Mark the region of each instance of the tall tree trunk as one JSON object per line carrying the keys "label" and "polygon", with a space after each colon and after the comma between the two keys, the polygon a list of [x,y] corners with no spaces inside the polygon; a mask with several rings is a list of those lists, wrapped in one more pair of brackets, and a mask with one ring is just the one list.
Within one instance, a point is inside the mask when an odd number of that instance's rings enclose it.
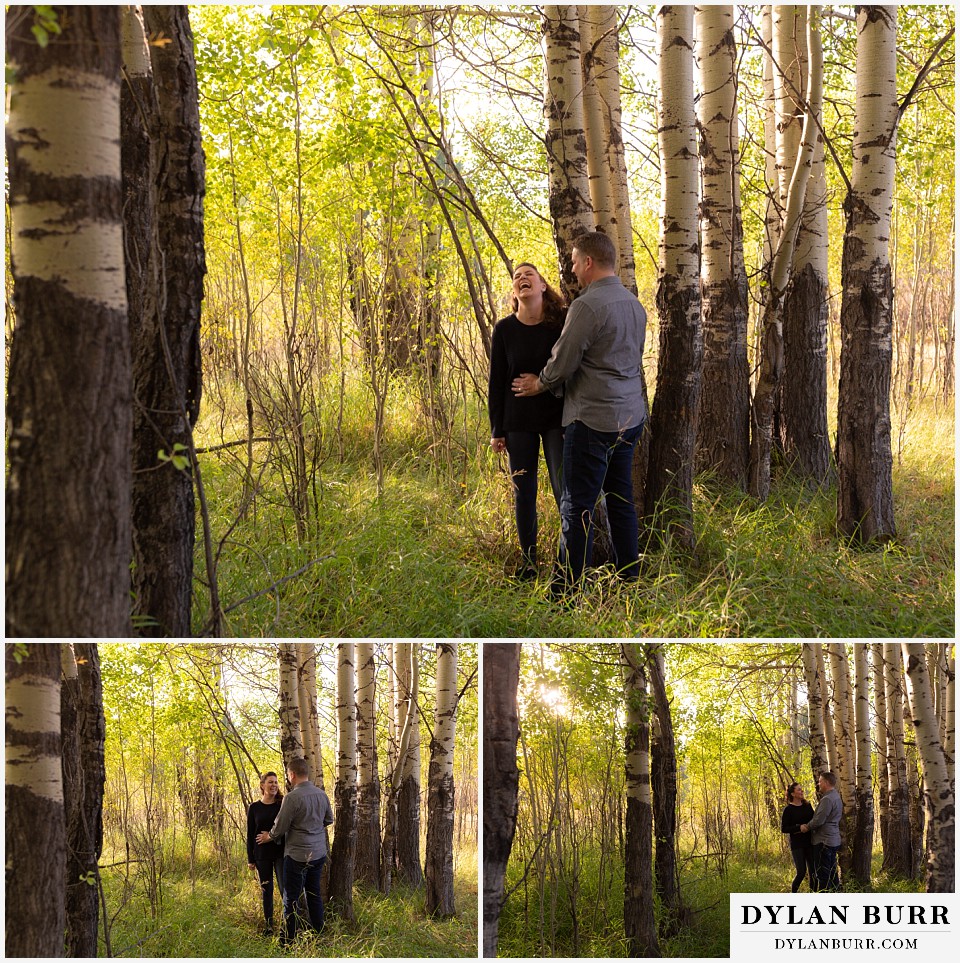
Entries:
{"label": "tall tree trunk", "polygon": [[884,682],[888,747],[889,820],[887,840],[884,851],[883,868],[895,877],[910,879],[914,877],[909,808],[910,800],[908,783],[903,713],[901,654],[899,645],[895,642],[883,642]]}
{"label": "tall tree trunk", "polygon": [[354,652],[354,643],[340,642],[337,649],[337,706],[338,728],[338,760],[335,799],[336,812],[330,874],[330,905],[343,919],[354,920],[353,889],[356,848],[357,786],[357,721]]}
{"label": "tall tree trunk", "polygon": [[734,11],[732,5],[696,6],[696,57],[702,93],[698,102],[702,183],[700,218],[702,252],[701,293],[703,337],[703,373],[697,425],[696,470],[709,471],[744,489],[746,485],[749,450],[750,391],[747,346],[748,289],[744,263],[739,181],[739,126],[737,114],[736,47],[733,32]]}
{"label": "tall tree trunk", "polygon": [[650,787],[650,763],[649,750],[650,708],[642,660],[635,643],[623,643],[621,647],[621,659],[625,675],[626,722],[625,750],[626,798],[624,868],[624,924],[630,957],[660,957],[654,913],[653,850],[652,840],[653,810]]}
{"label": "tall tree trunk", "polygon": [[6,637],[116,637],[130,634],[130,451],[131,429],[130,359],[122,236],[120,149],[120,19],[117,7],[75,6],[43,49],[30,32],[31,7],[10,6],[7,12],[7,67],[12,73],[7,134],[12,276],[16,323],[11,346],[7,387],[8,469],[6,489]]}
{"label": "tall tree trunk", "polygon": [[854,737],[853,712],[849,666],[844,642],[827,643],[835,704],[834,729],[838,752],[838,762],[836,770],[839,791],[843,802],[843,814],[840,824],[843,846],[839,855],[842,870],[846,873],[851,870],[855,819],[856,787],[856,754]]}
{"label": "tall tree trunk", "polygon": [[296,643],[278,643],[279,683],[279,704],[280,744],[285,770],[294,758],[304,758],[300,720]]}
{"label": "tall tree trunk", "polygon": [[[66,853],[64,802],[61,757],[61,644],[5,643],[5,837],[7,873],[5,903],[5,956],[11,958],[58,957],[64,955],[64,933],[66,921],[64,873]],[[16,867],[15,879],[8,867]]]}
{"label": "tall tree trunk", "polygon": [[[804,113],[799,152],[795,152],[785,135],[778,140],[778,164],[783,201],[782,226],[770,270],[769,283],[763,307],[759,373],[753,398],[750,462],[750,494],[763,501],[769,496],[775,405],[784,370],[782,315],[782,301],[791,275],[800,220],[803,213],[818,133],[815,121],[820,109],[823,87],[822,45],[819,34],[819,7],[811,7],[805,19],[804,43],[809,61],[806,95],[807,109]],[[774,23],[773,47],[774,57],[782,62],[796,54],[791,49],[788,24],[781,19]],[[792,99],[785,93],[777,97],[779,127],[783,125]],[[774,82],[777,90],[787,86],[786,80],[774,64]],[[796,158],[788,174],[787,165],[792,156]],[[798,31],[795,43],[800,43]]]}
{"label": "tall tree trunk", "polygon": [[851,870],[855,879],[865,887],[870,886],[874,831],[874,804],[872,774],[869,680],[870,676],[869,642],[853,642],[853,653],[855,672],[856,765],[856,788],[855,793],[856,809]]}
{"label": "tall tree trunk", "polygon": [[61,695],[62,772],[65,810],[66,845],[66,956],[80,958],[95,958],[98,954],[98,861],[102,850],[103,836],[102,814],[105,776],[105,724],[100,666],[97,643],[78,642],[61,646],[66,657]]}
{"label": "tall tree trunk", "polygon": [[297,681],[297,691],[301,733],[304,757],[309,766],[311,779],[316,786],[324,789],[324,782],[317,702],[317,667],[316,646],[314,642],[306,643],[296,643]]}
{"label": "tall tree trunk", "polygon": [[410,714],[410,730],[408,747],[403,764],[397,804],[396,863],[399,877],[412,887],[423,886],[423,874],[420,859],[420,825],[421,781],[419,694],[419,642],[395,643],[399,695],[402,700],[398,720],[402,728]]}
{"label": "tall tree trunk", "polygon": [[807,692],[808,726],[812,773],[814,785],[822,771],[829,769],[824,732],[824,703],[825,681],[822,677],[815,647],[822,643],[802,643],[801,648]]}
{"label": "tall tree trunk", "polygon": [[546,125],[545,143],[549,175],[549,206],[558,256],[560,285],[564,295],[571,299],[580,289],[572,268],[572,242],[577,235],[595,228],[590,194],[582,87],[581,42],[577,5],[548,5],[543,8],[543,30],[546,71],[546,88],[544,102]]}
{"label": "tall tree trunk", "polygon": [[875,728],[874,740],[877,747],[877,796],[879,804],[879,822],[882,853],[887,854],[890,815],[889,800],[889,756],[892,750],[889,743],[886,725],[886,699],[883,664],[883,647],[881,642],[871,643],[871,666],[873,679]]}
{"label": "tall tree trunk", "polygon": [[694,541],[692,506],[693,471],[703,346],[700,318],[700,296],[698,214],[698,165],[693,88],[693,8],[679,5],[662,6],[657,13],[657,42],[659,75],[658,116],[658,140],[661,165],[661,221],[657,300],[660,329],[660,354],[651,421],[651,443],[643,512],[648,529],[658,534],[671,534],[682,547],[692,548]]}
{"label": "tall tree trunk", "polygon": [[842,259],[841,362],[838,401],[837,451],[838,477],[838,526],[841,532],[861,543],[884,542],[895,536],[889,403],[891,371],[893,290],[889,254],[889,236],[895,172],[897,106],[896,75],[896,6],[858,6],[857,11],[857,65],[856,106],[851,189],[844,203],[847,220]]}
{"label": "tall tree trunk", "polygon": [[901,642],[906,669],[907,690],[919,751],[923,766],[923,790],[928,829],[925,880],[925,892],[952,893],[955,888],[955,787],[949,778],[933,705],[932,690],[924,656],[923,642]]}
{"label": "tall tree trunk", "polygon": [[[798,233],[790,282],[784,295],[782,310],[784,364],[785,377],[782,382],[779,414],[780,436],[785,462],[793,472],[815,485],[822,485],[831,475],[831,456],[827,420],[827,399],[828,247],[827,200],[823,138],[816,132],[810,172]],[[809,71],[809,52],[803,43],[799,90],[807,89]],[[815,62],[822,62],[822,44],[820,31],[812,31],[809,42],[821,46],[813,55]],[[822,91],[813,98],[817,105],[815,121],[822,120]],[[808,16],[817,16],[815,8],[810,8]]]}
{"label": "tall tree trunk", "polygon": [[166,42],[149,46],[149,65],[135,30],[136,16],[127,12],[123,18],[135,43],[126,45],[135,80],[124,93],[124,142],[132,147],[123,153],[127,265],[134,404],[133,447],[133,591],[140,634],[182,637],[190,634],[195,526],[192,431],[199,413],[201,391],[200,316],[205,268],[203,237],[204,160],[200,136],[198,95],[192,38],[186,6],[141,7],[145,32]]}
{"label": "tall tree trunk", "polygon": [[616,225],[617,233],[610,232],[618,251],[620,280],[632,293],[637,293],[634,247],[627,171],[622,131],[621,84],[619,65],[619,30],[618,7],[614,5],[580,5],[581,23],[589,19],[592,33],[589,48],[581,44],[582,61],[586,61],[588,54],[591,59],[591,77],[596,86],[604,127],[604,135],[613,193],[613,221]]}
{"label": "tall tree trunk", "polygon": [[376,728],[377,708],[376,683],[377,670],[375,642],[356,642],[357,681],[357,738],[358,774],[356,879],[375,888],[379,886],[380,846],[380,784],[377,765]]}
{"label": "tall tree trunk", "polygon": [[426,908],[428,913],[440,916],[451,916],[455,914],[453,860],[454,802],[454,745],[457,702],[457,643],[437,643],[436,690],[436,710],[430,762],[428,788],[428,821],[426,847]]}
{"label": "tall tree trunk", "polygon": [[676,850],[677,812],[677,771],[675,737],[666,685],[663,643],[651,643],[648,647],[647,662],[652,690],[655,716],[652,737],[651,780],[655,843],[655,869],[656,889],[661,907],[660,933],[665,939],[675,935],[680,929],[682,909],[681,894],[678,883]]}
{"label": "tall tree trunk", "polygon": [[499,919],[504,896],[504,879],[513,841],[517,815],[519,771],[517,767],[517,745],[519,733],[517,693],[521,643],[488,643],[482,645],[483,690],[483,955],[488,958],[496,956]]}

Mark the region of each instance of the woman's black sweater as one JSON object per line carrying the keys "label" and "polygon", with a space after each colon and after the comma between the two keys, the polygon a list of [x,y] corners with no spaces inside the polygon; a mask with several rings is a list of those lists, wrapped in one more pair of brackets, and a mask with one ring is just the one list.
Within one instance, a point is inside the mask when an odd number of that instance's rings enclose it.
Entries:
{"label": "woman's black sweater", "polygon": [[812,846],[810,834],[800,832],[800,826],[808,823],[814,817],[814,810],[811,804],[806,801],[800,805],[787,804],[782,814],[781,827],[782,833],[790,835],[790,842],[791,848],[806,848]]}
{"label": "woman's black sweater", "polygon": [[256,837],[261,831],[269,831],[273,826],[281,807],[280,799],[269,805],[259,801],[252,802],[248,810],[247,825],[247,852],[249,864],[281,858],[284,852],[283,837],[278,840],[264,844],[257,844]]}
{"label": "woman's black sweater", "polygon": [[562,332],[562,324],[543,321],[535,325],[524,325],[514,313],[497,322],[492,335],[488,401],[492,438],[500,438],[512,431],[541,432],[561,427],[563,400],[546,391],[531,397],[518,398],[513,393],[511,385],[514,378],[526,373],[538,375],[549,358],[553,347]]}

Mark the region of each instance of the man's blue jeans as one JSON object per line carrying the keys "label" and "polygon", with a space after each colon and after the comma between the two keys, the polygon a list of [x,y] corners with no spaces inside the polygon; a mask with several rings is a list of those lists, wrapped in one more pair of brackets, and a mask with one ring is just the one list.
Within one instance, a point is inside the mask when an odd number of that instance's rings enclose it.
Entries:
{"label": "man's blue jeans", "polygon": [[306,889],[306,903],[311,928],[319,932],[323,926],[324,914],[320,886],[322,868],[325,862],[325,857],[303,863],[285,855],[283,867],[283,900],[285,927],[285,932],[281,942],[288,943],[294,939],[297,931],[305,922],[298,915],[296,908],[301,895]]}
{"label": "man's blue jeans", "polygon": [[817,873],[817,887],[819,892],[835,892],[841,890],[838,867],[838,854],[841,847],[822,844],[814,844],[814,857]]}
{"label": "man's blue jeans", "polygon": [[630,580],[638,578],[638,522],[633,499],[632,468],[634,447],[642,432],[643,423],[616,433],[597,431],[577,420],[564,428],[563,495],[561,502],[561,540],[560,561],[568,584],[577,585],[592,557],[593,529],[593,512],[601,493],[606,495],[606,505],[617,569],[622,578]]}

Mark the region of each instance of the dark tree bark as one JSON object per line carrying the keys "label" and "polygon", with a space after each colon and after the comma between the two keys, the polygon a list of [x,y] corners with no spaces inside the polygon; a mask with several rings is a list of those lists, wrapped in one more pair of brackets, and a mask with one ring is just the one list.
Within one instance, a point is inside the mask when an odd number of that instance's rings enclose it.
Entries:
{"label": "dark tree bark", "polygon": [[669,701],[666,689],[663,652],[661,643],[649,646],[647,661],[654,704],[655,722],[652,732],[651,775],[655,841],[655,870],[656,888],[662,908],[660,933],[664,938],[674,935],[679,929],[682,910],[676,863],[677,783],[676,748]]}
{"label": "dark tree bark", "polygon": [[517,693],[519,677],[520,643],[487,643],[482,646],[483,665],[483,957],[496,957],[499,919],[504,895],[504,878],[513,842],[517,814],[519,773],[516,754],[519,731]]}
{"label": "dark tree bark", "polygon": [[101,676],[97,643],[74,643],[75,673],[63,681],[61,693],[62,769],[65,807],[66,837],[66,956],[78,958],[93,958],[97,956],[98,914],[97,864],[102,850],[103,837],[102,814],[105,777],[105,725]]}
{"label": "dark tree bark", "polygon": [[785,460],[790,470],[817,486],[829,481],[832,471],[830,445],[827,421],[827,323],[829,290],[812,265],[808,264],[793,276],[784,298],[782,310],[784,365],[787,375],[781,383],[781,398],[780,439]]}
{"label": "dark tree bark", "polygon": [[406,712],[410,719],[410,733],[408,750],[401,772],[401,782],[396,793],[396,831],[395,844],[396,864],[398,876],[411,887],[420,888],[424,882],[420,853],[421,818],[420,751],[419,685],[418,678],[419,642],[397,644],[403,656],[396,668],[401,694],[407,705]]}
{"label": "dark tree bark", "polygon": [[[15,314],[7,387],[8,473],[6,492],[6,631],[8,637],[121,636],[130,634],[130,356],[123,277],[120,159],[116,144],[119,129],[120,61],[119,15],[116,7],[80,6],[61,9],[62,32],[41,49],[30,31],[32,7],[10,6],[7,15],[7,64],[13,72],[7,140]],[[75,112],[87,119],[79,130]]]}
{"label": "dark tree bark", "polygon": [[124,176],[128,278],[134,395],[133,581],[140,634],[183,637],[190,634],[195,515],[191,458],[192,430],[199,412],[201,385],[199,330],[205,268],[203,237],[204,158],[200,138],[198,96],[192,37],[186,6],[144,6],[143,13],[147,33],[169,41],[150,45],[150,74],[136,73],[124,93]]}
{"label": "dark tree bark", "polygon": [[651,794],[649,759],[650,737],[650,705],[643,665],[635,642],[621,646],[625,673],[626,727],[625,737],[626,783],[625,845],[624,850],[624,927],[631,957],[660,957],[654,912],[653,847],[653,808]]}
{"label": "dark tree bark", "polygon": [[65,833],[61,754],[60,689],[61,670],[60,644],[7,643],[5,647],[5,851],[5,956],[26,958],[63,956],[66,919],[64,892]]}

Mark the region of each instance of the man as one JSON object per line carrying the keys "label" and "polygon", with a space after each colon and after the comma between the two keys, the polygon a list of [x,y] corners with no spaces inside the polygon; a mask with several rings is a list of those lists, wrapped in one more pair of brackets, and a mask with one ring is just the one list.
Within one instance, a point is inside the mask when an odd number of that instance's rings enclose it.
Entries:
{"label": "man", "polygon": [[812,833],[813,858],[817,873],[817,891],[840,891],[840,884],[837,862],[837,855],[841,846],[840,823],[843,812],[843,804],[839,793],[836,789],[837,779],[836,775],[828,770],[819,776],[818,787],[822,796],[812,819],[806,824],[800,825],[801,833]]}
{"label": "man", "polygon": [[540,375],[523,374],[511,384],[516,396],[527,397],[549,390],[555,394],[564,386],[563,424],[564,428],[561,563],[565,585],[556,579],[552,588],[556,594],[578,583],[592,556],[592,515],[601,491],[607,495],[607,510],[618,573],[628,581],[638,578],[638,522],[633,499],[632,472],[633,450],[647,419],[641,368],[647,314],[635,295],[626,290],[615,273],[618,255],[611,239],[599,232],[587,232],[576,237],[572,250],[573,268],[583,291],[570,307],[562,333]]}
{"label": "man", "polygon": [[263,844],[285,836],[283,879],[284,932],[281,937],[281,944],[287,946],[294,940],[298,925],[297,904],[302,893],[306,890],[307,909],[312,928],[318,932],[323,926],[323,905],[320,893],[321,871],[327,855],[327,848],[325,828],[334,821],[329,799],[324,791],[314,786],[309,779],[309,770],[305,760],[299,758],[291,760],[287,769],[287,778],[292,787],[289,793],[283,798],[280,811],[272,828],[257,835],[256,843]]}

